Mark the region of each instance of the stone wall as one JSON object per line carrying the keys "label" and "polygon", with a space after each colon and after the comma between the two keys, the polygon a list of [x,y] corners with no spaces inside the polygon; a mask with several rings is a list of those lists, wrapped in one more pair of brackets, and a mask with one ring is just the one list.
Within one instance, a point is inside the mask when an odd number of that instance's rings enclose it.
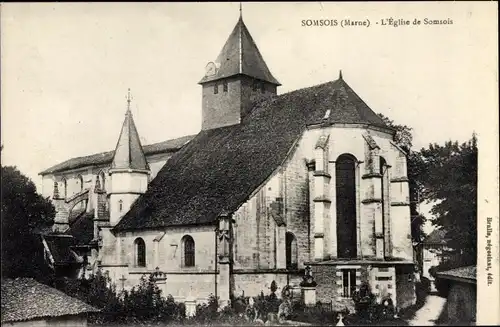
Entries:
{"label": "stone wall", "polygon": [[[264,83],[264,92],[261,91],[260,85],[255,91],[253,87],[254,79],[242,75],[205,83],[202,88],[202,130],[210,129],[238,124],[244,116],[248,114],[254,105],[253,103],[262,97],[267,97],[276,94],[276,86],[268,83]],[[227,91],[224,93],[223,84],[225,80],[227,83]],[[217,93],[213,90],[217,87]]]}
{"label": "stone wall", "polygon": [[[196,227],[172,227],[161,230],[156,230],[128,232],[115,236],[103,229],[103,245],[101,252],[101,266],[104,271],[109,271],[110,276],[119,289],[129,289],[138,284],[142,275],[155,272],[156,267],[167,275],[167,279],[164,288],[165,294],[171,294],[176,297],[184,296],[187,285],[197,291],[192,296],[206,298],[211,293],[215,293],[216,264],[217,260],[215,250],[215,226],[198,226]],[[191,236],[195,243],[195,265],[191,267],[184,267],[182,260],[182,238],[187,235]],[[136,250],[135,241],[139,238],[143,238],[146,248],[146,267],[139,267],[136,263]]]}
{"label": "stone wall", "polygon": [[400,308],[405,308],[412,305],[416,304],[416,293],[415,284],[414,271],[413,266],[404,266],[396,269],[396,294],[397,306]]}
{"label": "stone wall", "polygon": [[464,323],[476,321],[476,303],[477,289],[476,284],[458,282],[456,281],[450,281],[451,285],[447,300],[447,306],[448,322],[453,323]]}

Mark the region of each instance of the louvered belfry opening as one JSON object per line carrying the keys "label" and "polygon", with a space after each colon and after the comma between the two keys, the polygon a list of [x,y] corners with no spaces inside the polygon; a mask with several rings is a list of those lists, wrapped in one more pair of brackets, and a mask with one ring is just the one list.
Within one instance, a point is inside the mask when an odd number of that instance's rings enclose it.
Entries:
{"label": "louvered belfry opening", "polygon": [[356,193],[355,174],[356,160],[353,156],[346,154],[339,156],[336,162],[336,198],[337,220],[337,257],[349,259],[357,257],[356,217]]}

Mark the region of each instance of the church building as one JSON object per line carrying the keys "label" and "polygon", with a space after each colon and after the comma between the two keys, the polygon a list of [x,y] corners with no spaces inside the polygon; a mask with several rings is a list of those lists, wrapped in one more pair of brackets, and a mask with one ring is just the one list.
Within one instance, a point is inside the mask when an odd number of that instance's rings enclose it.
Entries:
{"label": "church building", "polygon": [[352,294],[363,282],[367,282],[378,297],[391,297],[395,305],[402,308],[415,303],[413,250],[412,245],[406,153],[393,142],[395,131],[386,125],[351,88],[340,73],[336,80],[278,95],[279,82],[269,69],[241,16],[217,58],[206,66],[205,73],[199,82],[202,94],[202,128],[198,134],[149,145],[142,145],[130,109],[130,97],[115,151],[70,159],[42,172],[45,197],[50,195],[57,210],[55,230],[74,238],[74,251],[86,259],[89,270],[106,270],[119,290],[136,286],[142,275],[156,272],[157,282],[165,294],[171,294],[177,301],[205,301],[211,293],[226,301],[233,296],[267,294],[273,280],[280,289],[287,286],[297,290],[307,266],[317,283],[316,298],[320,301],[350,301]]}

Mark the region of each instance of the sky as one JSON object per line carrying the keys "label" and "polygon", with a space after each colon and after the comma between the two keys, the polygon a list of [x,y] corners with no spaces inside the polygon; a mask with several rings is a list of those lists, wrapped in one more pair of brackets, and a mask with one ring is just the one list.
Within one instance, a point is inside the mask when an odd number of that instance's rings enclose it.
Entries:
{"label": "sky", "polygon": [[[2,3],[1,8],[1,118],[2,165],[15,165],[41,188],[39,172],[67,159],[114,149],[125,113],[127,89],[131,87],[133,116],[144,145],[199,132],[201,125],[201,86],[197,84],[204,74],[204,66],[215,59],[238,19],[239,2],[217,3]],[[281,93],[337,79],[341,68],[344,79],[374,111],[413,128],[414,146],[418,149],[434,142],[442,143],[447,140],[467,141],[475,130],[480,144],[491,141],[491,136],[498,135],[498,109],[497,2],[425,2],[419,3],[363,2],[251,3],[242,4],[243,18],[272,73],[283,84],[277,92]],[[302,27],[302,21],[307,19],[368,20],[371,26]],[[381,25],[389,19],[421,20],[421,25],[399,26]],[[453,20],[451,25],[424,25],[424,18],[435,20]]]}

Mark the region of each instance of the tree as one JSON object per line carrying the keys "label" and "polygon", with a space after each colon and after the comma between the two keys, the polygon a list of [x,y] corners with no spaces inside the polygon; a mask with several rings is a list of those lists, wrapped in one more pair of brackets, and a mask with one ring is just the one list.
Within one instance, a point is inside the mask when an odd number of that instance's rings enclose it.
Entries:
{"label": "tree", "polygon": [[412,128],[406,125],[397,124],[392,120],[380,113],[378,115],[387,125],[395,130],[394,141],[407,155],[407,176],[409,180],[410,205],[411,225],[412,240],[414,244],[419,244],[423,241],[425,234],[423,230],[423,226],[426,221],[426,217],[418,211],[418,205],[424,201],[424,198],[420,195],[423,191],[423,185],[422,178],[425,174],[425,166],[419,152],[412,150],[413,142]]}
{"label": "tree", "polygon": [[445,264],[450,269],[457,266],[476,264],[477,254],[477,141],[475,133],[471,139],[463,143],[448,141],[444,145],[430,144],[429,148],[420,150],[420,154],[425,166],[425,172],[421,175],[424,188],[423,195],[426,200],[435,202],[430,212],[435,216],[433,225],[446,231],[445,237],[449,240],[447,244],[451,249],[444,255],[454,262]]}
{"label": "tree", "polygon": [[2,179],[1,210],[2,245],[1,254],[2,276],[14,278],[19,277],[31,277],[44,282],[51,272],[45,263],[43,245],[37,231],[52,227],[55,214],[55,210],[50,200],[44,198],[36,192],[36,188],[33,182],[15,167],[11,166],[1,166]]}

